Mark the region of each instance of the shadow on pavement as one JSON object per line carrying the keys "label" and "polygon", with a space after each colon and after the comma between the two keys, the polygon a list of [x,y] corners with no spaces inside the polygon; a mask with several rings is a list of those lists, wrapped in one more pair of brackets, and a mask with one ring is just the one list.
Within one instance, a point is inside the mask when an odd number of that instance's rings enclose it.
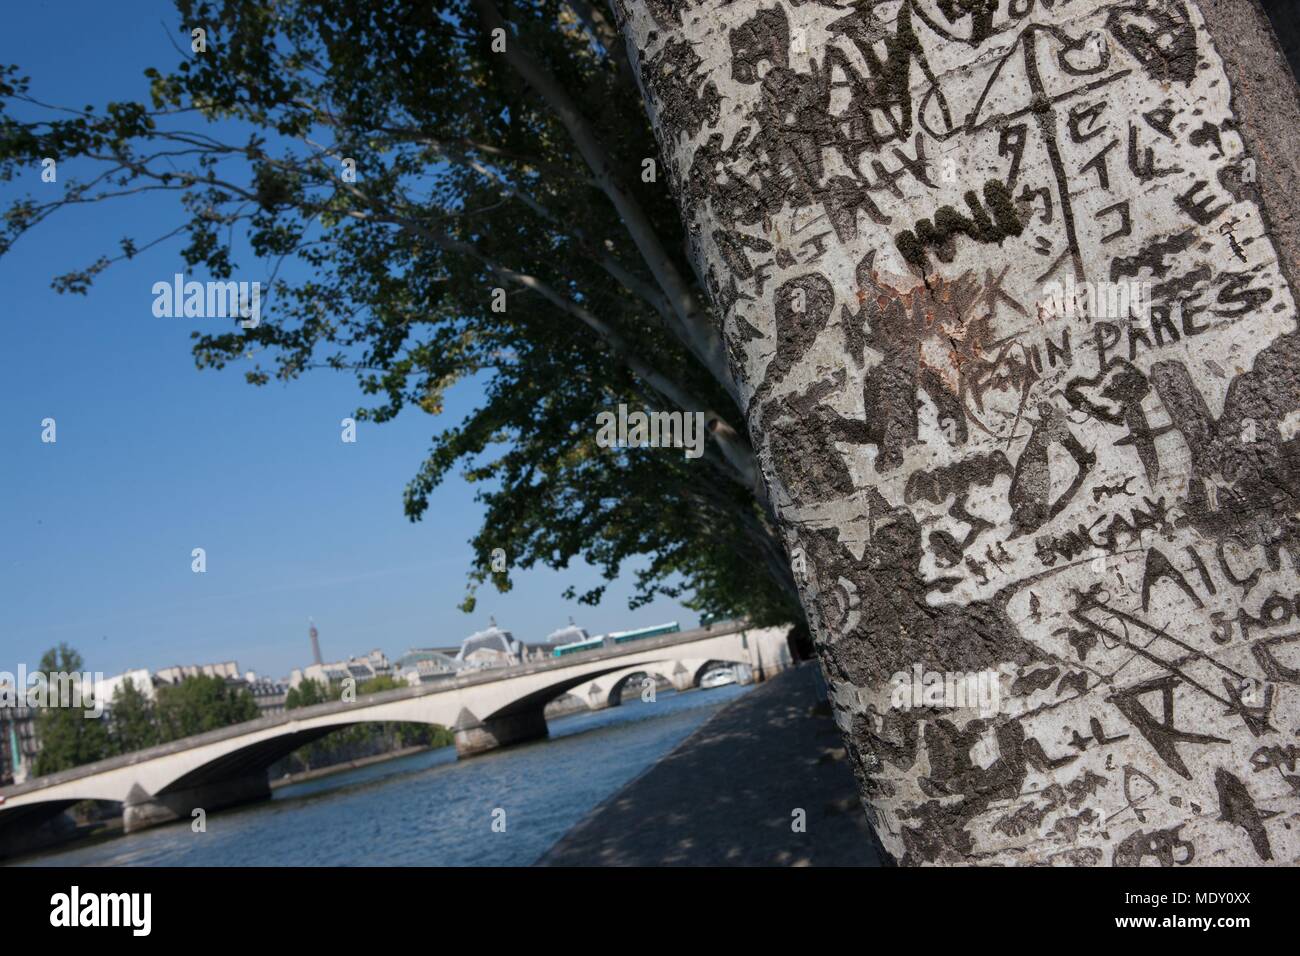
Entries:
{"label": "shadow on pavement", "polygon": [[[863,814],[855,782],[840,735],[827,706],[815,662],[783,672],[719,712],[666,757],[600,805],[537,862],[545,866],[586,866],[607,865],[881,866],[883,858]],[[805,811],[805,832],[793,831],[796,808]]]}

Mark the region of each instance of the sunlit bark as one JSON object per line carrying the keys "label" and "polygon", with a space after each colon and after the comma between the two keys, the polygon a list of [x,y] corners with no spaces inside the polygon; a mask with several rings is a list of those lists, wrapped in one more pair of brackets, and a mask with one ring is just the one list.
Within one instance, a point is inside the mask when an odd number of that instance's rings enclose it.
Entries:
{"label": "sunlit bark", "polygon": [[1295,303],[1255,186],[1256,162],[1234,113],[1232,86],[1200,10],[1182,0],[985,3],[623,0],[616,9],[686,224],[697,272],[707,277],[748,423],[873,826],[890,852],[907,863],[1163,864],[1295,862],[1300,853],[1297,712],[1300,708],[1296,432],[1300,419]]}

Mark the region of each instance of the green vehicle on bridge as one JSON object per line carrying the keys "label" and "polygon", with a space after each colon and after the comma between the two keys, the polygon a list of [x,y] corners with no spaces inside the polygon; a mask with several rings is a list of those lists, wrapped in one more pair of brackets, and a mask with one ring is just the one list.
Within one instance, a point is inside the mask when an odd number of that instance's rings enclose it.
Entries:
{"label": "green vehicle on bridge", "polygon": [[676,621],[667,624],[620,632],[612,632],[605,637],[617,644],[621,644],[656,636],[680,632],[680,627]]}
{"label": "green vehicle on bridge", "polygon": [[680,625],[675,621],[666,624],[619,632],[612,632],[606,635],[561,645],[553,648],[552,657],[560,657],[575,653],[667,634],[680,632]]}
{"label": "green vehicle on bridge", "polygon": [[553,657],[560,657],[583,651],[598,649],[604,646],[605,639],[599,636],[587,640],[575,642],[558,646],[553,649],[552,654]]}

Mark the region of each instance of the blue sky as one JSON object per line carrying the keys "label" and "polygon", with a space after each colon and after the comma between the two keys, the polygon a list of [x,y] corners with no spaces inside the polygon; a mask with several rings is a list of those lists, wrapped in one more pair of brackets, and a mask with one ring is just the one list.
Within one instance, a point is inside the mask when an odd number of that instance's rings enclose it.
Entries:
{"label": "blue sky", "polygon": [[[339,423],[362,402],[350,375],[319,371],[290,384],[246,385],[240,368],[199,372],[190,353],[190,331],[222,320],[153,317],[151,285],[183,269],[177,241],[155,248],[102,274],[87,296],[59,295],[50,286],[51,277],[115,252],[124,235],[147,240],[182,221],[175,198],[150,197],[82,207],[48,220],[0,261],[4,314],[0,353],[0,671],[35,665],[44,649],[65,640],[81,651],[89,669],[106,672],[233,659],[243,668],[278,677],[310,659],[306,618],[315,617],[325,657],[455,642],[495,618],[519,637],[537,639],[572,618],[593,632],[672,620],[695,624],[696,615],[665,599],[630,613],[631,578],[614,583],[598,609],[562,600],[565,586],[589,587],[599,579],[592,569],[516,571],[509,595],[482,588],[472,616],[458,610],[482,509],[458,475],[436,492],[423,522],[412,524],[403,516],[401,494],[439,428],[456,422],[479,399],[475,382],[455,387],[441,421],[412,410],[386,425],[360,424],[356,445],[341,442]],[[37,99],[76,107],[147,96],[144,67],[173,67],[176,15],[169,2],[79,2],[8,4],[0,37],[0,63],[19,63]],[[0,184],[0,205],[43,188],[36,168],[27,181]],[[207,573],[191,572],[191,550],[206,549]],[[41,442],[41,421],[57,421],[57,443]]]}

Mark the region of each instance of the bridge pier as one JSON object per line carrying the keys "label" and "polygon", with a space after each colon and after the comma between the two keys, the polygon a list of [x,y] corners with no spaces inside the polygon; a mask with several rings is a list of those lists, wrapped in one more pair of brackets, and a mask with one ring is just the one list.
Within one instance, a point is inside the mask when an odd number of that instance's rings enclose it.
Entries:
{"label": "bridge pier", "polygon": [[671,676],[671,681],[674,688],[679,692],[688,691],[695,688],[694,674],[688,671],[683,670],[680,672],[674,672]]}
{"label": "bridge pier", "polygon": [[548,729],[543,711],[538,709],[488,719],[477,724],[455,727],[455,745],[459,757],[471,756],[501,747],[548,737]]}
{"label": "bridge pier", "polygon": [[611,700],[611,693],[604,690],[599,683],[594,683],[591,688],[588,694],[588,703],[590,710],[594,711],[608,708],[608,707],[617,705]]}
{"label": "bridge pier", "polygon": [[201,808],[207,813],[245,803],[268,799],[271,795],[267,774],[264,768],[260,773],[220,781],[156,795],[150,795],[137,785],[127,797],[123,805],[124,832],[129,833],[174,821],[192,819],[194,809]]}

